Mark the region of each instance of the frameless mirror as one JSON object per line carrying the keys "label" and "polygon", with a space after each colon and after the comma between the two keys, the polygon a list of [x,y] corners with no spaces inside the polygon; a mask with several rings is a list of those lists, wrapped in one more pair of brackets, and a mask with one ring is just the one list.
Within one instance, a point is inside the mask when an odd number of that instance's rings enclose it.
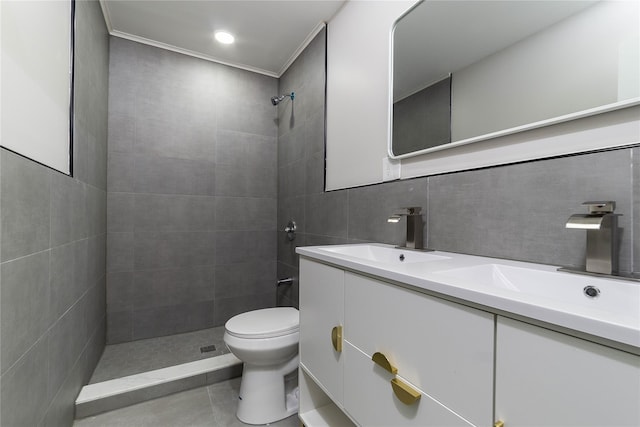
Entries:
{"label": "frameless mirror", "polygon": [[[389,153],[391,158],[404,158],[639,104],[640,98],[640,37],[639,27],[640,1],[569,1],[561,0],[539,1],[426,1],[419,3],[396,22],[393,38],[393,119]],[[444,79],[449,79],[449,98],[439,93],[437,99],[430,95]],[[443,137],[442,126],[450,129],[450,138]],[[439,128],[435,130],[428,124],[435,120]]]}

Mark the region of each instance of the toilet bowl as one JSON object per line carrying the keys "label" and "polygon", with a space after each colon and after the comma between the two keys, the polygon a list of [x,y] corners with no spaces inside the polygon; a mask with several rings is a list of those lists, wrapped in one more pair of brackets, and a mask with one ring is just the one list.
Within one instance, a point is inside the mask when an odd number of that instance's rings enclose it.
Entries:
{"label": "toilet bowl", "polygon": [[290,307],[279,307],[251,311],[234,316],[225,323],[224,341],[230,351],[244,363],[240,389],[237,416],[240,421],[249,424],[265,424],[280,420],[298,412],[297,390],[290,386],[288,391],[285,382],[285,377],[298,369],[299,313],[297,309]]}

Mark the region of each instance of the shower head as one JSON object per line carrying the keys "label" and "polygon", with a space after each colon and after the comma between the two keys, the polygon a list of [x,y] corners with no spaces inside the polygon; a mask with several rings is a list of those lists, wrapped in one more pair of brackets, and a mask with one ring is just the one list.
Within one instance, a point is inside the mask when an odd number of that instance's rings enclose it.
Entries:
{"label": "shower head", "polygon": [[277,105],[283,100],[288,97],[292,100],[294,99],[294,92],[289,93],[291,94],[287,94],[276,96],[271,97],[271,99],[272,105],[276,106]]}

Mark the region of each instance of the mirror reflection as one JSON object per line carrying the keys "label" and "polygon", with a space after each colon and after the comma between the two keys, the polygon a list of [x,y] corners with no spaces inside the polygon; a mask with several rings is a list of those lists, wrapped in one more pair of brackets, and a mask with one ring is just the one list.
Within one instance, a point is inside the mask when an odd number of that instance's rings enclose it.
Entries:
{"label": "mirror reflection", "polygon": [[[400,158],[444,148],[450,143],[466,143],[566,120],[571,118],[636,104],[640,96],[640,65],[639,1],[475,1],[423,1],[398,21],[394,33],[393,98],[393,136],[390,147],[393,157]],[[446,106],[447,98],[433,88],[449,80],[450,106]],[[443,127],[450,130],[449,138],[443,137]],[[450,107],[450,125],[444,111]],[[438,93],[427,103],[428,93]]]}

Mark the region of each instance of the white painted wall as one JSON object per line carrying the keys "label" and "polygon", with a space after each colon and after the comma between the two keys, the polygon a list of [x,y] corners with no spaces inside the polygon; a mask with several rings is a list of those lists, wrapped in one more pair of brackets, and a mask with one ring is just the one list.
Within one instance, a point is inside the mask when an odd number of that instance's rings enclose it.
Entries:
{"label": "white painted wall", "polygon": [[70,170],[69,106],[70,102],[70,61],[71,1],[0,1],[0,43],[1,47],[0,68],[0,145],[67,174]]}
{"label": "white painted wall", "polygon": [[326,189],[330,190],[382,182],[382,159],[386,157],[390,115],[390,95],[389,88],[391,31],[395,20],[413,5],[416,1],[348,1],[327,25],[327,78]]}

